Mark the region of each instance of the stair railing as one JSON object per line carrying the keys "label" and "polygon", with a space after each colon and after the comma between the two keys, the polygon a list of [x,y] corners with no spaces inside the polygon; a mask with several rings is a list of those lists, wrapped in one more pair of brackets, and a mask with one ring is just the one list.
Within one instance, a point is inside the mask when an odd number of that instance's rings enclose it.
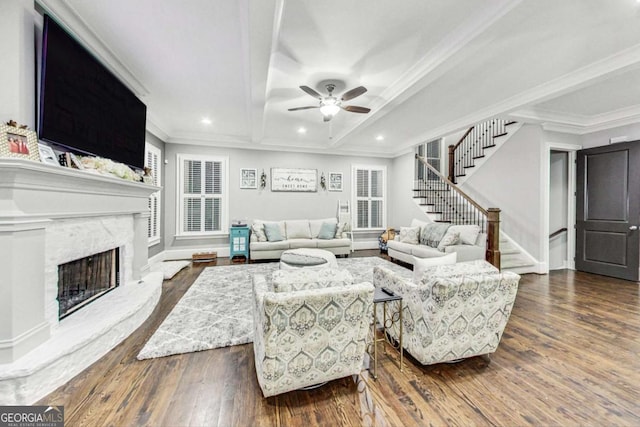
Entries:
{"label": "stair railing", "polygon": [[465,169],[474,166],[474,160],[479,158],[484,157],[484,149],[494,146],[494,138],[501,136],[506,134],[506,126],[514,122],[502,119],[493,119],[483,123],[470,127],[458,142],[454,145],[449,145],[449,161],[448,178],[453,184],[457,183],[457,177],[465,175]]}
{"label": "stair railing", "polygon": [[418,197],[422,199],[424,203],[433,207],[433,212],[441,214],[440,221],[455,224],[473,224],[478,225],[482,233],[487,233],[487,241],[485,259],[500,270],[499,230],[500,216],[500,208],[494,208],[484,209],[459,188],[425,160],[425,158],[416,154],[415,157],[421,167],[425,167],[429,170],[424,179],[415,181],[414,191],[418,191]]}

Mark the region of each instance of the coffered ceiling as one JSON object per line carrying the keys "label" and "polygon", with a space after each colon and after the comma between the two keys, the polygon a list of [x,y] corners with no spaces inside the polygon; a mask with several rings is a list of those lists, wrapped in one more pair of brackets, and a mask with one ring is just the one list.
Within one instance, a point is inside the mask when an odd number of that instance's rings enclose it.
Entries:
{"label": "coffered ceiling", "polygon": [[[489,117],[510,115],[522,121],[542,123],[552,129],[580,134],[637,121],[640,117],[640,3],[636,0],[407,0],[400,2],[388,0],[134,0],[38,0],[39,4],[78,37],[97,56],[131,87],[148,106],[148,128],[166,142],[262,149],[325,152],[395,157],[417,143],[453,133]],[[329,122],[324,122],[318,108],[291,112],[289,108],[315,105],[319,102],[298,88],[303,84],[325,94],[325,82],[335,83],[337,95],[362,84],[369,91],[346,103],[371,108],[369,115],[341,111]]]}

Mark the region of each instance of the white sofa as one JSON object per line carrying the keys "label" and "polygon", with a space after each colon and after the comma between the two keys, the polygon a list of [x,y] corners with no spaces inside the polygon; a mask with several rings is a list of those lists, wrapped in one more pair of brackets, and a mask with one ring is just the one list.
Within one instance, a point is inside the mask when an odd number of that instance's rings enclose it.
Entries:
{"label": "white sofa", "polygon": [[[476,225],[451,225],[443,224],[442,228],[448,228],[442,237],[442,246],[437,245],[440,241],[434,242],[425,237],[425,227],[433,227],[433,223],[428,223],[414,219],[409,227],[402,227],[394,239],[387,242],[388,255],[393,258],[413,265],[413,257],[422,258],[440,257],[453,252],[456,253],[457,262],[461,262],[485,259],[487,233],[480,233],[480,228]],[[449,239],[456,234],[458,238],[444,243],[444,240]],[[418,229],[417,236],[413,233]],[[431,247],[427,242],[432,243]]]}
{"label": "white sofa", "polygon": [[[254,220],[251,226],[250,249],[250,259],[254,260],[273,259],[279,259],[284,250],[300,248],[315,248],[327,250],[337,256],[344,255],[348,256],[351,251],[351,240],[343,229],[347,227],[346,223],[338,223],[336,218],[321,219],[307,220],[309,219],[276,221]],[[321,233],[324,224],[331,224],[335,226],[335,233],[331,239]],[[270,240],[265,231],[267,227],[272,227],[277,224],[279,231],[279,236]]]}
{"label": "white sofa", "polygon": [[324,269],[320,270],[307,269],[277,270],[270,277],[255,274],[253,281],[254,340],[253,344],[257,376],[264,398],[359,373],[362,369],[370,323],[372,319],[374,287],[370,282],[353,283],[353,277],[345,270]]}

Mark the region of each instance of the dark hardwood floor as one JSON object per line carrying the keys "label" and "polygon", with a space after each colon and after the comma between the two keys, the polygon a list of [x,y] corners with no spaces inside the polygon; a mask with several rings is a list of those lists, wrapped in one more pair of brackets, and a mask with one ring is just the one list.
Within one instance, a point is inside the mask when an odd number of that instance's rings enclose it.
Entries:
{"label": "dark hardwood floor", "polygon": [[[396,354],[391,350],[379,360],[379,380],[373,380],[365,370],[357,377],[333,381],[316,390],[292,392],[266,399],[262,397],[256,378],[251,344],[141,361],[136,360],[137,353],[203,269],[207,266],[229,264],[226,258],[213,263],[196,264],[180,272],[173,280],[164,282],[161,301],[149,319],[133,334],[101,359],[65,385],[41,400],[40,405],[65,405],[66,426],[358,426],[459,426],[481,425],[518,426],[640,426],[640,300],[638,283],[564,270],[545,275],[523,275],[514,309],[498,350],[487,360],[479,356],[458,363],[423,366],[406,357],[404,373],[396,366]],[[376,256],[378,251],[359,251],[353,256]]]}

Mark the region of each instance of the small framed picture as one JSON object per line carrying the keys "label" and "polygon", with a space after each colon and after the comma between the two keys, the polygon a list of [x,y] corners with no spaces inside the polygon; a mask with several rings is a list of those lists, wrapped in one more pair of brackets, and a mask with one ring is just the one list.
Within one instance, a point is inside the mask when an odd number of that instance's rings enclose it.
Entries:
{"label": "small framed picture", "polygon": [[329,191],[343,191],[343,174],[340,172],[329,172],[328,192]]}
{"label": "small framed picture", "polygon": [[240,189],[257,189],[257,169],[253,168],[240,168]]}
{"label": "small framed picture", "polygon": [[69,153],[69,155],[71,162],[71,167],[79,169],[84,169],[84,166],[78,157],[73,153]]}
{"label": "small framed picture", "polygon": [[38,143],[38,148],[41,162],[57,166],[60,166],[57,156],[51,147],[42,143]]}
{"label": "small framed picture", "polygon": [[33,131],[4,124],[0,124],[0,157],[22,158],[36,161],[40,161],[37,134]]}

